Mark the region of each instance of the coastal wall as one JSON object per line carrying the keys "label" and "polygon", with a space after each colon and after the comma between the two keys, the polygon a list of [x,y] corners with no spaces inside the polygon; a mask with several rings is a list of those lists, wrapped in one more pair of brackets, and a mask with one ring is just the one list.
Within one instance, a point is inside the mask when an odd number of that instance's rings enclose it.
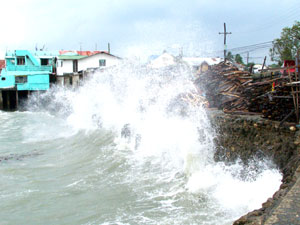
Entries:
{"label": "coastal wall", "polygon": [[[266,202],[262,204],[262,208],[254,211],[242,217],[234,223],[235,225],[250,224],[286,224],[290,224],[291,220],[296,224],[300,224],[300,217],[297,219],[297,212],[300,212],[300,207],[299,203],[292,204],[299,189],[297,185],[300,185],[300,132],[295,124],[289,123],[280,124],[280,122],[263,119],[258,116],[230,115],[219,111],[213,110],[208,113],[210,117],[212,125],[215,129],[217,133],[215,140],[216,150],[214,157],[216,161],[223,161],[230,164],[239,158],[246,164],[251,158],[267,158],[273,161],[283,174],[282,184],[277,192],[270,199],[266,199]],[[287,206],[285,202],[289,202]]]}

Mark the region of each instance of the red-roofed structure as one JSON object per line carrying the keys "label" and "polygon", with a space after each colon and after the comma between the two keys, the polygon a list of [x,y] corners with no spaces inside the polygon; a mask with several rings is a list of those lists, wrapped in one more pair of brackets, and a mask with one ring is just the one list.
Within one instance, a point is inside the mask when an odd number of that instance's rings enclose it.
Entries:
{"label": "red-roofed structure", "polygon": [[5,60],[0,60],[0,73],[2,69],[5,68]]}
{"label": "red-roofed structure", "polygon": [[[295,65],[295,61],[293,60],[284,60],[284,67],[294,67]],[[292,69],[287,69],[286,72],[289,73],[287,72],[295,73],[295,68],[290,68]]]}
{"label": "red-roofed structure", "polygon": [[120,63],[121,58],[117,56],[111,54],[107,51],[80,51],[62,50],[60,51],[59,51],[57,71],[57,75],[59,76],[63,76],[64,74],[75,73],[73,72],[83,71],[94,68],[102,68],[114,66]]}
{"label": "red-roofed structure", "polygon": [[106,51],[79,51],[75,50],[77,51],[67,50],[60,50],[59,53],[60,55],[69,54],[67,53],[72,53],[83,56],[91,56],[99,53],[103,53],[110,54]]}

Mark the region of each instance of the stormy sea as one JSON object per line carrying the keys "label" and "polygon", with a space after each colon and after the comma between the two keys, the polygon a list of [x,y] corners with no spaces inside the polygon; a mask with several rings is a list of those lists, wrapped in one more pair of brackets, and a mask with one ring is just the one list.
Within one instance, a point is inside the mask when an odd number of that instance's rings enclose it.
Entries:
{"label": "stormy sea", "polygon": [[193,83],[194,75],[186,66],[180,65],[176,67],[160,69],[151,69],[141,64],[128,62],[119,66],[97,72],[83,82],[81,86],[73,90],[54,86],[47,93],[35,93],[25,102],[22,110],[14,112],[0,112],[0,225],[13,224],[111,224],[205,224],[218,225],[230,224],[241,216],[252,210],[259,208],[279,187],[282,176],[271,161],[266,159],[254,159],[246,168],[240,161],[230,165],[213,161],[215,132],[212,128],[205,107],[200,104],[190,104],[185,98],[188,93],[196,93]]}

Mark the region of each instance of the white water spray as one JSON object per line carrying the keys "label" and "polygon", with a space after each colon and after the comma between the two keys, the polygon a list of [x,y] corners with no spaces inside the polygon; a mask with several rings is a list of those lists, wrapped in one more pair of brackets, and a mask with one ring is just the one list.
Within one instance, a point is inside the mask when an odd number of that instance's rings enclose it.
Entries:
{"label": "white water spray", "polygon": [[[172,196],[167,200],[160,203],[165,209],[160,210],[179,210],[177,197],[184,193],[200,199],[204,198],[207,204],[214,210],[215,217],[205,222],[209,224],[226,224],[251,210],[257,208],[279,188],[281,176],[277,170],[269,168],[266,163],[259,162],[261,170],[254,175],[255,179],[249,179],[236,176],[243,167],[239,163],[228,167],[221,163],[215,163],[213,159],[214,149],[213,139],[215,135],[211,127],[204,108],[200,106],[193,106],[182,99],[184,94],[195,91],[192,81],[193,77],[188,68],[182,64],[172,68],[152,70],[142,65],[122,65],[95,74],[80,88],[76,91],[56,90],[47,94],[41,99],[51,96],[51,103],[58,107],[55,113],[66,118],[68,125],[78,130],[91,131],[101,129],[112,131],[115,135],[114,146],[118,154],[125,154],[128,162],[132,168],[126,175],[125,181],[135,183],[153,181],[152,185],[157,186],[157,190],[140,190],[145,193],[144,200],[155,199],[163,199],[167,196]],[[173,183],[170,189],[159,188],[166,183]],[[142,215],[145,220],[150,218]],[[165,217],[165,223],[170,220]],[[135,187],[138,191],[140,187]]]}

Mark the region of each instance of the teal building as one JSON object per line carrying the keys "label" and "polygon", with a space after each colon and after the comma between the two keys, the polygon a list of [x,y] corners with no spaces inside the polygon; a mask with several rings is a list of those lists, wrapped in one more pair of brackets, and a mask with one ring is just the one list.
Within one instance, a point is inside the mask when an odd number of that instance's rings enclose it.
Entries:
{"label": "teal building", "polygon": [[52,75],[56,72],[56,60],[59,53],[58,51],[39,51],[17,50],[7,52],[5,58],[6,63],[6,67],[1,71],[0,78],[0,90],[32,91],[36,91],[47,90],[50,88],[50,80],[56,76]]}

